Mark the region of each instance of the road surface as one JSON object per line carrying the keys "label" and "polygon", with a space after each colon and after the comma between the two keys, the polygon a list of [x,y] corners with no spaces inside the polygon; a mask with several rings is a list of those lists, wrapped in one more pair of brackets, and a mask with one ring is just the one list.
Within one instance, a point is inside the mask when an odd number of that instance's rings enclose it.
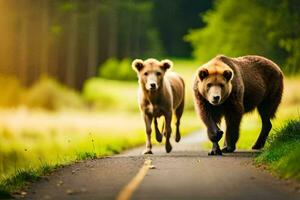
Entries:
{"label": "road surface", "polygon": [[266,200],[270,199],[275,200],[287,200],[300,199],[299,187],[292,183],[276,179],[263,169],[254,167],[251,163],[254,152],[239,151],[233,154],[227,154],[223,156],[212,157],[207,155],[207,151],[201,150],[200,143],[206,136],[199,132],[183,138],[181,142],[177,144],[173,141],[173,151],[169,154],[165,154],[163,146],[154,146],[153,151],[154,155],[141,155],[143,148],[137,148],[116,156],[82,162],[60,169],[49,176],[44,178],[38,182],[31,185],[26,192],[26,196],[19,196],[16,198],[29,199],[98,199],[115,199],[119,200],[134,199],[164,200],[173,199],[185,199],[189,200],[196,199],[207,200],[230,199],[257,200],[261,199]]}

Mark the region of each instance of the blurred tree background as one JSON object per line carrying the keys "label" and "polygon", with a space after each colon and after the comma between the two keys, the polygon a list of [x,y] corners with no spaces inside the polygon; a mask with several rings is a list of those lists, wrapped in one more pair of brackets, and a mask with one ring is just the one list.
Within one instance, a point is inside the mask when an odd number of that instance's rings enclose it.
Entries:
{"label": "blurred tree background", "polygon": [[188,41],[192,43],[194,50],[194,56],[199,59],[206,61],[217,54],[225,54],[229,56],[239,56],[247,54],[256,54],[265,56],[273,60],[279,64],[285,72],[290,74],[299,73],[300,69],[300,1],[294,0],[272,0],[268,1],[258,0],[242,0],[238,2],[234,0],[216,0],[214,3],[214,8],[201,16],[207,25],[203,28],[193,30],[184,38]]}
{"label": "blurred tree background", "polygon": [[[55,108],[62,104],[54,101],[62,101],[71,106],[90,98],[91,94],[85,93],[95,86],[88,86],[94,81],[88,81],[94,77],[124,81],[136,80],[136,75],[130,67],[131,60],[135,58],[145,58],[150,57],[195,60],[195,68],[218,54],[224,54],[230,56],[239,56],[249,54],[256,54],[266,56],[279,64],[286,74],[297,74],[300,70],[300,1],[294,0],[242,0],[238,2],[230,0],[92,0],[0,0],[0,11],[2,15],[0,19],[0,79],[2,95],[0,102],[0,106],[15,106],[21,104],[31,107],[35,105],[49,105],[45,108]],[[69,87],[79,92],[77,96],[75,91],[68,93],[70,97],[62,96]]]}
{"label": "blurred tree background", "polygon": [[[80,89],[87,78],[97,75],[98,67],[108,59],[116,59],[143,57],[182,56],[186,57],[190,56],[191,48],[189,44],[183,41],[183,37],[189,28],[195,28],[203,25],[199,17],[199,13],[211,7],[211,0],[200,1],[192,0],[169,0],[163,1],[153,0],[8,0],[0,0],[0,11],[2,15],[0,19],[0,73],[14,76],[21,81],[23,85],[27,86],[38,80],[41,75],[48,75],[71,87]],[[109,73],[114,73],[115,67]]]}
{"label": "blurred tree background", "polygon": [[[0,19],[0,74],[12,76],[24,86],[30,86],[39,79],[41,75],[51,77],[68,86],[77,89],[81,89],[88,78],[95,76],[125,80],[132,80],[135,76],[126,65],[130,64],[130,60],[137,57],[141,58],[152,57],[180,57],[189,58],[192,54],[200,63],[208,60],[218,54],[225,54],[229,56],[238,56],[248,54],[259,54],[270,58],[279,63],[287,73],[298,73],[300,61],[300,2],[296,0],[243,0],[238,2],[231,0],[138,0],[0,0],[0,11],[2,15]],[[117,70],[119,66],[123,66],[121,70]]]}

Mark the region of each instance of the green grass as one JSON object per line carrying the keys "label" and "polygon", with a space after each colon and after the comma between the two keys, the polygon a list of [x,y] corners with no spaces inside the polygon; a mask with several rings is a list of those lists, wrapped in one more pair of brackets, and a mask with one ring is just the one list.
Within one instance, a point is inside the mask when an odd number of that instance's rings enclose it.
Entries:
{"label": "green grass", "polygon": [[[18,175],[20,171],[25,173],[30,172],[44,172],[43,168],[47,163],[47,166],[55,166],[69,164],[76,160],[81,160],[115,154],[120,152],[125,149],[144,143],[143,123],[136,123],[140,121],[140,114],[117,113],[65,112],[48,113],[43,111],[39,111],[19,109],[17,110],[0,110],[0,189],[12,178]],[[14,187],[9,187],[9,192],[13,191]]]}
{"label": "green grass", "polygon": [[296,120],[291,120],[286,123],[282,128],[275,133],[271,135],[266,146],[264,150],[254,161],[258,164],[262,164],[267,165],[269,169],[275,172],[279,175],[284,178],[293,178],[300,181],[300,162],[299,164],[300,158],[300,119]]}
{"label": "green grass", "polygon": [[91,105],[94,110],[102,111],[105,110],[119,110],[131,112],[138,112],[137,99],[137,91],[138,85],[137,81],[135,82],[125,82],[113,80],[109,80],[101,78],[92,78],[88,80],[84,85],[83,92],[83,96]]}
{"label": "green grass", "polygon": [[43,164],[43,165],[36,169],[29,168],[25,169],[19,169],[11,176],[0,183],[0,198],[7,198],[11,197],[11,192],[14,191],[14,192],[23,187],[29,182],[37,181],[38,180],[43,176],[52,172],[61,166],[63,164],[59,165]]}

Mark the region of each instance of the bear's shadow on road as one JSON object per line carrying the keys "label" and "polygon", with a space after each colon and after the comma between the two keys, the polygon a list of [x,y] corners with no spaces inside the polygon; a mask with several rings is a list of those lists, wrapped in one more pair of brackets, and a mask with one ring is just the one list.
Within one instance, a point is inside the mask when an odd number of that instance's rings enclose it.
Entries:
{"label": "bear's shadow on road", "polygon": [[168,153],[157,152],[159,153],[154,152],[154,154],[142,155],[138,155],[144,157],[150,157],[148,158],[155,157],[171,157],[175,158],[186,157],[191,157],[200,158],[198,157],[207,158],[217,158],[215,157],[222,158],[253,158],[259,154],[261,152],[259,151],[237,151],[233,153],[223,153],[223,155],[221,156],[210,156],[209,157],[208,152],[202,151],[199,152],[195,151],[177,151],[166,154]]}
{"label": "bear's shadow on road", "polygon": [[233,153],[227,153],[222,155],[225,157],[235,157],[240,158],[238,157],[243,158],[249,158],[254,157],[260,154],[262,152],[260,151],[237,151]]}

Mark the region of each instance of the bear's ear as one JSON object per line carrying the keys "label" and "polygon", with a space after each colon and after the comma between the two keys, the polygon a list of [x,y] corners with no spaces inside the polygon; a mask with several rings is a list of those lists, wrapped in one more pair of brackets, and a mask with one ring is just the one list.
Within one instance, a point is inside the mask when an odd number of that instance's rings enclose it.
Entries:
{"label": "bear's ear", "polygon": [[143,60],[139,59],[135,59],[132,63],[132,68],[137,72],[141,71],[143,69],[144,65],[144,64]]}
{"label": "bear's ear", "polygon": [[230,70],[225,70],[223,73],[224,78],[228,81],[230,81],[233,77],[233,72]]}
{"label": "bear's ear", "polygon": [[173,62],[167,59],[163,60],[161,62],[161,68],[165,71],[171,68],[172,68],[173,64]]}
{"label": "bear's ear", "polygon": [[199,77],[202,82],[209,74],[208,70],[204,68],[200,70],[198,74]]}

